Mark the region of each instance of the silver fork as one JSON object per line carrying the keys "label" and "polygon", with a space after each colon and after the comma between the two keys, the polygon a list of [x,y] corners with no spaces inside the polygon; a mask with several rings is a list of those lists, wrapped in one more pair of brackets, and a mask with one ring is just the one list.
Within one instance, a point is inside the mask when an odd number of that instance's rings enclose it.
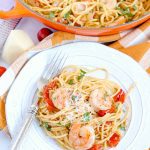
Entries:
{"label": "silver fork", "polygon": [[[64,65],[65,61],[66,61],[68,56],[60,50],[56,52],[56,56],[55,54],[54,56],[51,60],[49,64],[48,70],[47,67],[45,68],[44,73],[41,77],[38,82],[38,88],[39,90],[47,83],[49,79],[54,77],[62,68]],[[12,141],[11,148],[9,149],[13,150],[17,150],[17,149],[26,133],[30,126],[37,112],[38,108],[37,103],[37,99],[30,107],[29,112],[27,117],[23,123],[23,124],[20,130],[16,136]],[[34,97],[36,96],[37,92],[36,90]]]}

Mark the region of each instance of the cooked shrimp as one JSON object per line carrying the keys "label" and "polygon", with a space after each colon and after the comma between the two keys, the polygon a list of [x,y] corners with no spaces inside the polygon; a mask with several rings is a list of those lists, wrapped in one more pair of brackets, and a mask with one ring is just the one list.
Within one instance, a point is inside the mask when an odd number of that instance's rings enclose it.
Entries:
{"label": "cooked shrimp", "polygon": [[86,150],[92,147],[95,141],[95,135],[94,130],[92,126],[82,126],[81,128],[81,124],[77,123],[73,124],[70,130],[69,135],[69,141],[76,150]]}
{"label": "cooked shrimp", "polygon": [[126,20],[124,16],[122,16],[120,17],[108,26],[114,26],[118,25],[123,24],[127,21]]}
{"label": "cooked shrimp", "polygon": [[97,113],[99,110],[106,110],[111,108],[112,102],[111,98],[109,97],[104,98],[104,94],[98,89],[97,89],[93,91],[92,91],[90,95],[89,101],[91,105]]}
{"label": "cooked shrimp", "polygon": [[87,3],[85,2],[80,3],[82,2],[77,2],[72,5],[72,10],[73,14],[80,15],[81,11],[83,14],[83,11],[84,13],[87,7]]}
{"label": "cooked shrimp", "polygon": [[72,89],[66,88],[61,87],[61,88],[56,89],[54,93],[52,95],[52,101],[55,107],[59,109],[62,109],[68,106],[69,106],[69,100],[72,93]]}
{"label": "cooked shrimp", "polygon": [[117,0],[101,0],[101,2],[105,4],[108,9],[112,9],[116,7],[117,5]]}
{"label": "cooked shrimp", "polygon": [[82,4],[77,4],[76,7],[76,11],[80,12],[85,10],[86,9],[86,5],[83,3],[84,4],[80,3]]}

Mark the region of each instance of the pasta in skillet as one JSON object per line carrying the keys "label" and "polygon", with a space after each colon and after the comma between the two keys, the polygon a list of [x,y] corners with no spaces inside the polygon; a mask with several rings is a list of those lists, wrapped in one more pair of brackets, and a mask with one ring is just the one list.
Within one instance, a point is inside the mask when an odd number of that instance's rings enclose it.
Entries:
{"label": "pasta in skillet", "polygon": [[121,24],[123,24],[132,20],[135,20],[139,18],[150,11],[150,4],[149,0],[24,0],[24,1],[32,10],[37,12],[52,21],[61,23],[66,24],[72,26],[87,27],[91,27],[95,28],[113,26]]}

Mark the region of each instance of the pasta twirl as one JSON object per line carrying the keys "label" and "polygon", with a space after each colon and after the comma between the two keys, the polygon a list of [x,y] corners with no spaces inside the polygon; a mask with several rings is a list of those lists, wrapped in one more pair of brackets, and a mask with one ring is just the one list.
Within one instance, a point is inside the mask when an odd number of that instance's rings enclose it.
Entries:
{"label": "pasta twirl", "polygon": [[[43,88],[39,93],[39,99],[38,104],[39,106],[37,116],[41,125],[49,136],[57,140],[58,143],[65,149],[73,150],[76,149],[80,150],[81,149],[93,149],[97,147],[105,149],[116,146],[124,135],[126,131],[128,124],[128,119],[130,108],[125,101],[127,95],[121,88],[118,84],[108,79],[108,74],[107,70],[100,68],[90,70],[86,68],[82,68],[77,66],[69,66],[64,68],[60,74],[56,77],[50,80]],[[104,71],[105,75],[105,79],[100,79],[95,77],[89,76],[89,74],[96,71]]]}

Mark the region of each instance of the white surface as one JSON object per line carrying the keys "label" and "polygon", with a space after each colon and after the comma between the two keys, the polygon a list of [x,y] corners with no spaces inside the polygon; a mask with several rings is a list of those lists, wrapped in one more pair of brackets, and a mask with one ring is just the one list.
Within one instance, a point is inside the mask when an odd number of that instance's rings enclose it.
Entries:
{"label": "white surface", "polygon": [[[134,61],[129,57],[121,53],[110,48],[97,43],[87,42],[80,42],[69,44],[46,51],[40,53],[31,59],[23,69],[15,81],[8,94],[6,105],[6,112],[8,127],[11,134],[14,137],[15,133],[21,125],[22,120],[23,120],[28,109],[32,102],[34,93],[37,87],[36,83],[42,72],[52,56],[53,56],[54,52],[60,49],[67,52],[70,52],[70,55],[65,65],[71,64],[87,66],[103,67],[109,70],[111,80],[114,80],[120,84],[124,90],[127,90],[132,83],[135,82],[136,86],[130,96],[132,111],[131,122],[128,130],[126,134],[121,141],[115,150],[144,150],[149,147],[150,131],[149,127],[150,125],[150,115],[149,111],[150,109],[150,105],[148,101],[150,97],[149,98],[150,88],[150,80],[148,76],[142,68]],[[35,120],[32,125],[23,142],[19,150],[27,150],[25,149],[34,150],[47,150],[60,149],[60,147],[56,144],[54,140],[50,139],[43,131],[39,126],[37,121]],[[95,74],[96,76],[99,74]]]}

